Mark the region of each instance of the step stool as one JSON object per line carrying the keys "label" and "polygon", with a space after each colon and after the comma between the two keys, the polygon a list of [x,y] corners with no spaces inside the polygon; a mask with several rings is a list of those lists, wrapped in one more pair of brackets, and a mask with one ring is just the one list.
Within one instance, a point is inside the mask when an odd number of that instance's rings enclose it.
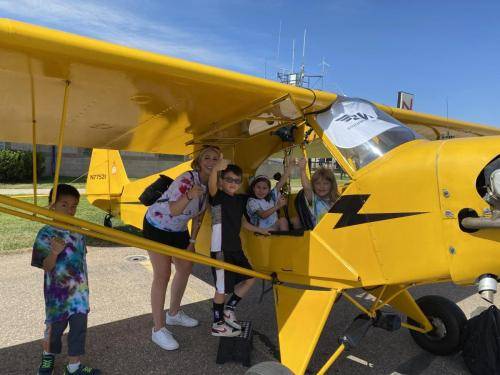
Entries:
{"label": "step stool", "polygon": [[220,337],[218,351],[216,361],[217,364],[223,364],[228,361],[232,361],[241,362],[243,366],[250,367],[251,363],[250,358],[251,352],[253,348],[253,338],[252,325],[251,321],[238,321],[242,328],[240,335],[233,337]]}

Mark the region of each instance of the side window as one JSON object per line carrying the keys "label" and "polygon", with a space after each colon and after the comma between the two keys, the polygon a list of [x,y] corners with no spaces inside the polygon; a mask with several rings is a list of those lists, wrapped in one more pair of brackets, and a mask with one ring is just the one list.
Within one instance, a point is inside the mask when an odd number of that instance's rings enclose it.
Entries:
{"label": "side window", "polygon": [[[341,193],[344,187],[350,183],[350,178],[323,143],[320,139],[316,139],[304,148],[308,158],[309,168],[311,172],[311,175],[320,168],[327,168],[333,171],[339,188],[339,193]],[[298,147],[297,147],[299,155],[302,156],[302,150]]]}

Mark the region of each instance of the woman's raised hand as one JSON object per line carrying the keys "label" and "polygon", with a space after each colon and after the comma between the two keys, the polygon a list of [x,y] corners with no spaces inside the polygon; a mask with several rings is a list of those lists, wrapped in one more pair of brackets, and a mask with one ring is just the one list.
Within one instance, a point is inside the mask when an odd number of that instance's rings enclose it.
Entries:
{"label": "woman's raised hand", "polygon": [[214,167],[215,170],[216,168],[216,171],[221,171],[226,169],[229,163],[229,160],[223,158],[223,154],[221,153],[219,157],[219,159]]}
{"label": "woman's raised hand", "polygon": [[187,196],[190,200],[194,198],[197,198],[203,195],[205,191],[203,187],[199,185],[193,185],[193,187],[187,192]]}

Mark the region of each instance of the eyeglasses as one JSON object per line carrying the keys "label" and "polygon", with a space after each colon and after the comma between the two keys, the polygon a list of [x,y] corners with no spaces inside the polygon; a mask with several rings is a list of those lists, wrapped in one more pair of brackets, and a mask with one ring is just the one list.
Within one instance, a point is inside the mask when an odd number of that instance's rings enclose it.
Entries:
{"label": "eyeglasses", "polygon": [[238,178],[224,177],[223,180],[228,183],[230,183],[241,184],[242,180]]}

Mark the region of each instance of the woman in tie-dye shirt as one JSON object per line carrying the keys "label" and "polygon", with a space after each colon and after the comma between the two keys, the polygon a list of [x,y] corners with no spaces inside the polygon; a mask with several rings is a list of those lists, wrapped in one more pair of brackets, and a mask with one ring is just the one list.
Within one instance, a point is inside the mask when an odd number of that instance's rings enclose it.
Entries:
{"label": "woman in tie-dye shirt", "polygon": [[[99,370],[80,364],[80,356],[85,353],[85,338],[87,326],[87,315],[89,311],[89,291],[87,274],[86,255],[87,251],[84,236],[64,229],[46,225],[38,233],[33,247],[32,260],[32,266],[42,268],[45,272],[44,276],[45,318],[46,330],[43,343],[42,361],[37,374],[52,374],[54,369],[55,355],[61,352],[61,337],[68,324],[70,328],[68,336],[68,356],[69,364],[65,368],[64,374],[84,374],[93,375],[100,374]],[[59,184],[57,190],[57,195],[55,201],[50,207],[59,213],[74,216],[79,202],[79,193],[74,187],[64,184]],[[53,196],[51,190],[49,197]]]}

